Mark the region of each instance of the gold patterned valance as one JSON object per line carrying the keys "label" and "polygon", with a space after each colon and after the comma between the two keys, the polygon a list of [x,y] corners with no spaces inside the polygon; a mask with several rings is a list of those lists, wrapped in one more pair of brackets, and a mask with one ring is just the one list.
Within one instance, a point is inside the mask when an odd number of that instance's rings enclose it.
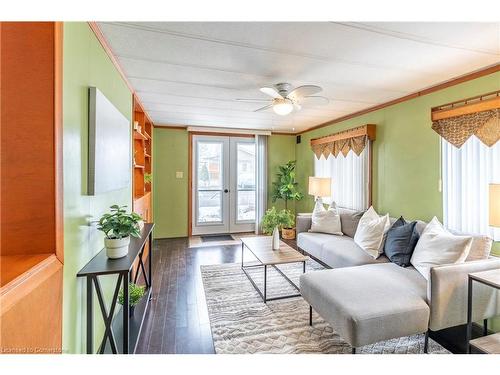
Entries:
{"label": "gold patterned valance", "polygon": [[337,157],[340,153],[345,157],[351,150],[359,156],[364,149],[368,141],[372,141],[375,140],[375,125],[370,124],[359,127],[324,137],[311,140],[311,148],[318,159],[322,155],[326,158],[331,155]]}
{"label": "gold patterned valance", "polygon": [[477,97],[435,108],[432,111],[432,129],[450,143],[459,148],[472,136],[474,135],[486,145],[490,147],[500,140],[500,101],[499,92],[497,92]]}

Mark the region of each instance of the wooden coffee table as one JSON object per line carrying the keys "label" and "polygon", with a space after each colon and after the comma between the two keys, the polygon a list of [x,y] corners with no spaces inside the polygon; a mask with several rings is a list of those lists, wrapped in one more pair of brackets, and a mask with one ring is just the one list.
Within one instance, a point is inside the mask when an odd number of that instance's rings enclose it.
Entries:
{"label": "wooden coffee table", "polygon": [[[300,296],[300,293],[275,297],[267,298],[267,270],[268,266],[272,267],[277,271],[298,291],[300,291],[299,287],[286,276],[276,265],[292,263],[303,263],[303,271],[305,274],[306,266],[306,262],[309,258],[281,241],[279,250],[272,250],[272,236],[258,236],[254,237],[247,237],[241,238],[242,244],[242,259],[241,268],[248,278],[265,303],[269,301],[296,297]],[[259,288],[247,271],[249,268],[263,267],[264,273],[264,288],[263,293]],[[244,251],[246,247],[257,259],[260,264],[248,265],[244,265]]]}

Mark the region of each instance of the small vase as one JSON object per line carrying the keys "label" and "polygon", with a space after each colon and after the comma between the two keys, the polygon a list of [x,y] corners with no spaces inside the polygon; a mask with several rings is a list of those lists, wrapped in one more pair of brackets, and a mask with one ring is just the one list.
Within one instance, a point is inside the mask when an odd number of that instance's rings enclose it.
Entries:
{"label": "small vase", "polygon": [[273,231],[272,238],[272,249],[275,250],[279,250],[280,246],[280,239],[278,227],[276,226]]}

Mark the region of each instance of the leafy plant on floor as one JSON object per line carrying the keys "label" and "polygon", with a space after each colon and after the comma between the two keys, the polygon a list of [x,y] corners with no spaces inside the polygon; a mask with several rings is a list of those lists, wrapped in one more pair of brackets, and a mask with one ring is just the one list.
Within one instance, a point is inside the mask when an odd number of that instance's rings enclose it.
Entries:
{"label": "leafy plant on floor", "polygon": [[145,173],[144,176],[144,182],[147,183],[151,183],[152,181],[152,174],[150,173]]}
{"label": "leafy plant on floor", "polygon": [[272,203],[276,202],[278,199],[284,200],[285,205],[285,209],[288,209],[288,200],[300,200],[303,198],[303,194],[299,192],[297,188],[298,184],[296,181],[295,169],[296,165],[296,161],[289,161],[287,164],[279,166],[279,170],[277,174],[277,181],[273,182],[272,197]]}
{"label": "leafy plant on floor", "polygon": [[114,205],[110,207],[110,213],[103,214],[98,223],[97,229],[105,233],[106,237],[109,239],[121,239],[129,236],[140,237],[140,230],[138,222],[142,220],[141,216],[133,212],[127,213],[126,206]]}
{"label": "leafy plant on floor", "polygon": [[[130,306],[134,306],[137,305],[145,293],[145,286],[140,286],[134,283],[129,283],[129,302]],[[119,304],[123,305],[124,303],[124,293],[123,288],[119,290],[118,300]]]}
{"label": "leafy plant on floor", "polygon": [[289,228],[294,226],[294,215],[288,210],[284,209],[279,211],[273,206],[272,208],[267,210],[262,220],[262,231],[266,234],[271,234],[277,225],[280,230],[283,228]]}

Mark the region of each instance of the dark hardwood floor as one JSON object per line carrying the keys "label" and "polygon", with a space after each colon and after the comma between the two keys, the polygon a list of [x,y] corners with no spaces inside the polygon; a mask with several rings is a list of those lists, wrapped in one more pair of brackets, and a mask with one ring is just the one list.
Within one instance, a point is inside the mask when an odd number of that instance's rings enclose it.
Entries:
{"label": "dark hardwood floor", "polygon": [[200,270],[201,265],[241,262],[241,246],[219,246],[194,248],[188,249],[188,238],[167,239],[155,240],[153,254],[153,298],[145,318],[136,353],[214,353],[211,331]]}

